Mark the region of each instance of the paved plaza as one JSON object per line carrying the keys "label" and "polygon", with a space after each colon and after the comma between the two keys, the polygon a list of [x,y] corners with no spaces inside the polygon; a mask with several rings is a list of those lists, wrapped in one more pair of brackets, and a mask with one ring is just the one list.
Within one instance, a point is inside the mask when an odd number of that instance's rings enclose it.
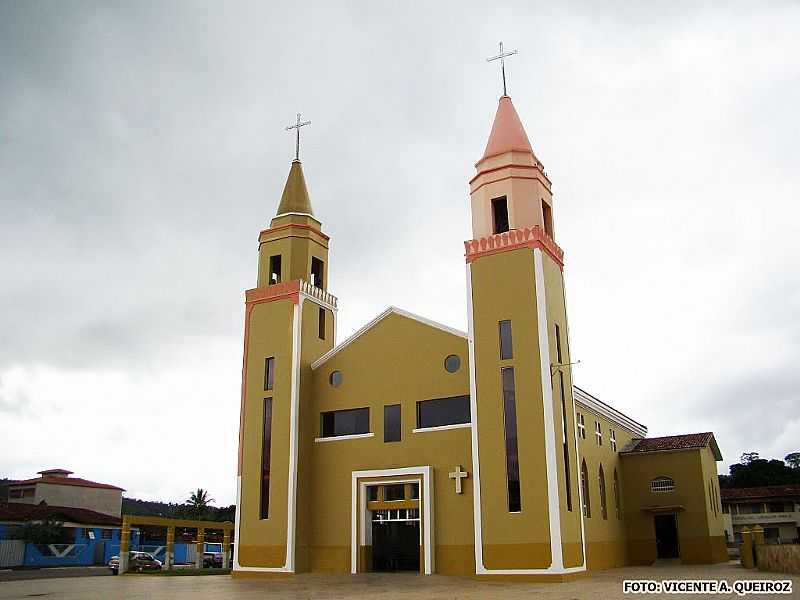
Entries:
{"label": "paved plaza", "polygon": [[[288,579],[262,580],[235,580],[226,575],[195,577],[186,576],[174,577],[139,575],[129,575],[118,577],[80,577],[2,582],[0,586],[0,600],[39,597],[49,600],[219,600],[271,599],[290,600],[360,598],[376,600],[412,599],[459,600],[536,598],[543,600],[606,599],[647,597],[622,594],[622,581],[626,579],[726,579],[731,583],[738,579],[792,579],[794,594],[780,598],[800,597],[800,577],[743,570],[737,563],[706,566],[658,565],[651,567],[630,567],[600,572],[580,581],[561,584],[501,583],[476,581],[471,579],[439,576],[420,576],[412,574],[365,574],[356,576],[304,574]],[[671,595],[661,597],[698,599],[700,595]],[[735,594],[717,597],[739,598]],[[764,598],[769,596],[750,596]]]}

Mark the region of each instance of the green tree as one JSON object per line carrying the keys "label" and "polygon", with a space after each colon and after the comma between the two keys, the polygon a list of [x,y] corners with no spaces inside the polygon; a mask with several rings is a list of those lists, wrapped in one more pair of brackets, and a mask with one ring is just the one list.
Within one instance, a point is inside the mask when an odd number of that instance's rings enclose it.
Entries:
{"label": "green tree", "polygon": [[195,491],[191,492],[190,496],[187,502],[191,512],[198,519],[202,517],[207,511],[210,505],[214,500],[213,498],[209,498],[207,490],[199,488]]}
{"label": "green tree", "polygon": [[800,469],[800,452],[793,452],[786,455],[784,459],[785,463],[786,463],[793,469]]}
{"label": "green tree", "polygon": [[747,465],[760,458],[758,452],[746,452],[741,454],[740,460],[741,464]]}
{"label": "green tree", "polygon": [[42,521],[38,522],[29,522],[11,531],[9,536],[13,539],[18,539],[37,544],[66,544],[74,542],[74,534],[70,529],[64,528],[62,523],[57,521],[51,516],[49,516]]}

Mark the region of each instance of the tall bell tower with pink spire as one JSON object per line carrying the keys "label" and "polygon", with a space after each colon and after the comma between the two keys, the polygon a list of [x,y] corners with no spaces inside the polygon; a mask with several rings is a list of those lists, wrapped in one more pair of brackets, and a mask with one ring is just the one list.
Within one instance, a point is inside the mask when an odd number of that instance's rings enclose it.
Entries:
{"label": "tall bell tower with pink spire", "polygon": [[469,181],[473,239],[465,242],[467,269],[471,411],[476,573],[480,575],[531,576],[558,579],[575,577],[586,570],[586,563],[570,365],[570,352],[563,280],[564,253],[555,241],[551,182],[533,148],[509,95],[501,96],[484,154],[476,164],[476,175]]}

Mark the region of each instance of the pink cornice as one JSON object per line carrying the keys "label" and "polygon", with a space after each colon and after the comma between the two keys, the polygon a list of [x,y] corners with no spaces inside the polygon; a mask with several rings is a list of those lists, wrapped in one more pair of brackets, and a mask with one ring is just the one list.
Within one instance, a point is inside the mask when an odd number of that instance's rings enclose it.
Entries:
{"label": "pink cornice", "polygon": [[299,295],[301,284],[301,280],[295,280],[275,284],[270,286],[246,290],[246,305],[282,299],[291,299],[295,304],[299,304]]}
{"label": "pink cornice", "polygon": [[502,233],[464,242],[466,262],[470,263],[479,257],[522,248],[539,248],[548,253],[559,266],[563,268],[563,260],[564,252],[538,225],[530,228],[515,229]]}

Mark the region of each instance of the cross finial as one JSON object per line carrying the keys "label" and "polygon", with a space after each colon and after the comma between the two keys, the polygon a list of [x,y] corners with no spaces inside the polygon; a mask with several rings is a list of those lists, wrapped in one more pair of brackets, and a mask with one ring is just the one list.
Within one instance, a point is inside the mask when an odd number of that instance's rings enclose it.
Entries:
{"label": "cross finial", "polygon": [[487,58],[487,62],[494,61],[499,59],[501,63],[501,69],[503,88],[503,95],[506,96],[507,92],[506,79],[504,65],[504,58],[517,54],[518,51],[516,49],[508,52],[504,52],[503,46],[503,42],[501,40],[499,43],[499,54],[495,56]]}
{"label": "cross finial", "polygon": [[286,131],[296,130],[296,155],[295,160],[299,161],[300,130],[302,126],[310,125],[312,121],[301,122],[301,113],[297,113],[297,119],[295,124],[285,127]]}

